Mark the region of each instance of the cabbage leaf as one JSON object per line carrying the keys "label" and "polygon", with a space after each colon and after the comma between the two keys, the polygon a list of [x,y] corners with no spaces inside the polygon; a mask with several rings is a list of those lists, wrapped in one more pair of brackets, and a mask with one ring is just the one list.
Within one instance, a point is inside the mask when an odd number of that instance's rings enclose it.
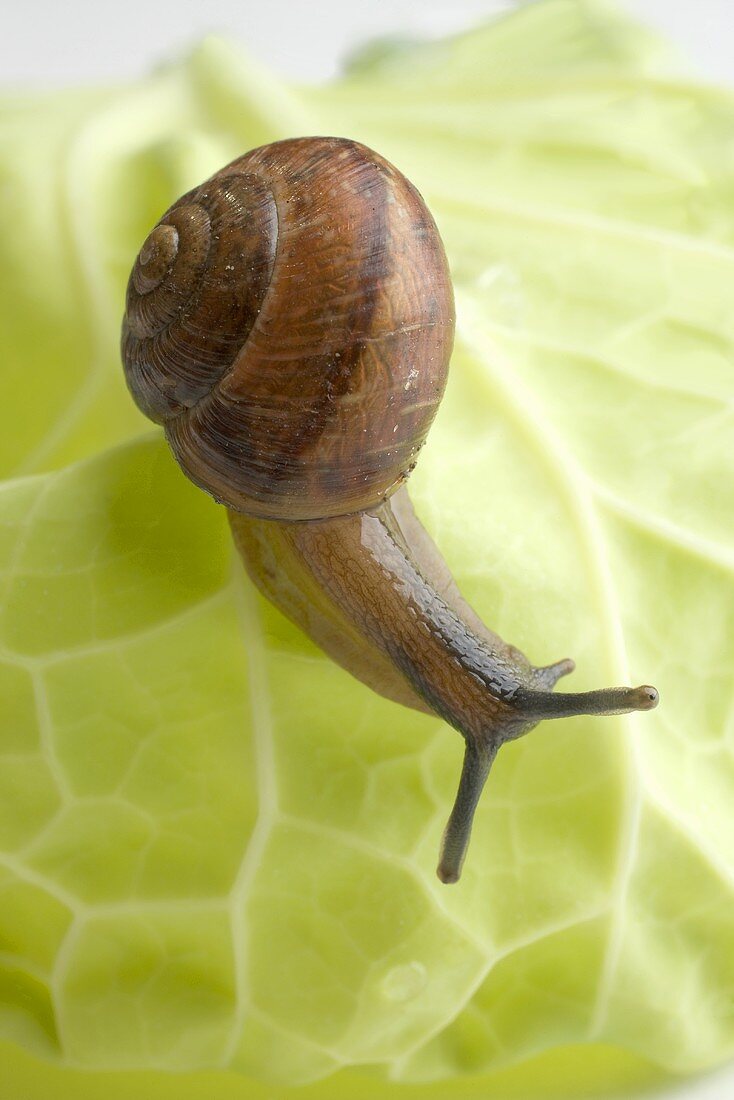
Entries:
{"label": "cabbage leaf", "polygon": [[[603,3],[548,0],[453,40],[368,50],[339,81],[317,89],[284,86],[231,43],[215,38],[135,87],[6,100],[0,118],[2,320],[6,429],[0,442],[0,692],[4,710],[0,738],[0,1035],[52,1060],[87,1069],[227,1070],[287,1085],[318,1081],[345,1067],[374,1067],[399,1082],[432,1083],[469,1075],[488,1081],[503,1068],[573,1044],[604,1044],[677,1073],[720,1064],[734,1052],[734,417],[732,410],[734,339],[734,97],[680,80],[666,48]],[[556,722],[502,749],[483,800],[462,885],[448,890],[434,878],[435,853],[462,756],[460,738],[437,721],[387,703],[347,676],[256,595],[232,555],[223,511],[187,482],[127,397],[116,352],[125,278],[141,239],[169,202],[246,147],[291,133],[344,133],[378,148],[421,187],[445,238],[457,290],[457,340],[448,392],[410,485],[418,509],[476,610],[539,664],[573,654],[578,688],[651,679],[663,700],[654,714]]]}

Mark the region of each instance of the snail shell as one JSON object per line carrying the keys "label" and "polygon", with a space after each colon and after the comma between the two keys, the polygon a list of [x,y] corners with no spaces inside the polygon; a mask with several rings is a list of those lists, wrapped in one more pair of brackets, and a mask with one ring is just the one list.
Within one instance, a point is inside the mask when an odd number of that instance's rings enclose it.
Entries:
{"label": "snail shell", "polygon": [[302,520],[340,515],[373,507],[396,490],[412,470],[443,393],[453,339],[453,296],[446,258],[434,221],[414,186],[382,157],[356,142],[335,138],[307,138],[273,143],[242,156],[181,198],[165,214],[143,244],[129,281],[121,347],[128,384],[140,409],[163,426],[177,460],[192,480],[236,511],[269,519]]}

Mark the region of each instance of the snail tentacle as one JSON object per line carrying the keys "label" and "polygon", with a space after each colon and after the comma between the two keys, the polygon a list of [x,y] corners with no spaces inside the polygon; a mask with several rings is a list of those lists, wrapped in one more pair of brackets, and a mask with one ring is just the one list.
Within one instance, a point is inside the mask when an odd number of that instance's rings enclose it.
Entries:
{"label": "snail tentacle", "polygon": [[444,884],[457,883],[460,877],[472,830],[475,812],[499,746],[485,742],[480,744],[467,740],[457,795],[441,841],[437,875]]}

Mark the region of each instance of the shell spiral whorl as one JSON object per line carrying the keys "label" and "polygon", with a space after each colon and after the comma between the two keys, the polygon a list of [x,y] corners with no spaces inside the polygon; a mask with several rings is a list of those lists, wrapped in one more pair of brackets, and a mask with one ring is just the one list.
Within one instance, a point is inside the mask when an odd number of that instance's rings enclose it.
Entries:
{"label": "shell spiral whorl", "polygon": [[433,220],[416,189],[388,162],[359,143],[337,138],[303,138],[263,146],[238,159],[175,203],[145,240],[130,277],[121,349],[129,387],[142,412],[163,425],[175,456],[191,479],[235,510],[270,519],[315,519],[364,510],[380,503],[409,475],[444,390],[453,336],[453,299],[446,258]]}

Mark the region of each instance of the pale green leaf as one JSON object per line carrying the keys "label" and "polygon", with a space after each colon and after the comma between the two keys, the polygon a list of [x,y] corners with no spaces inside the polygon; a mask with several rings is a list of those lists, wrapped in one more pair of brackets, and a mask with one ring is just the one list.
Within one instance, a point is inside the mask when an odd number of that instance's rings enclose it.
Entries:
{"label": "pale green leaf", "polygon": [[[571,1048],[588,1080],[642,1078],[641,1059],[673,1072],[715,1066],[734,1052],[734,683],[734,320],[734,97],[675,78],[669,52],[602,2],[550,0],[452,41],[373,50],[340,81],[322,88],[286,88],[231,44],[215,38],[137,87],[7,102],[0,118],[0,254],[5,402],[0,464],[9,475],[51,471],[0,487],[0,754],[0,1034],[39,1054],[87,1069],[230,1070],[254,1080],[299,1085],[356,1065],[447,1097],[470,1074],[484,1097],[511,1085],[506,1066],[530,1065],[516,1096],[572,1094],[560,1050]],[[378,148],[419,184],[440,223],[456,284],[458,328],[449,389],[411,484],[418,509],[476,610],[539,664],[573,654],[578,687],[654,681],[663,701],[654,714],[551,724],[501,751],[482,804],[462,885],[447,891],[434,876],[437,845],[458,774],[461,740],[439,722],[388,703],[349,678],[253,592],[233,557],[223,512],[186,482],[126,394],[116,348],[126,275],[147,228],[180,193],[252,144],[308,131],[349,134]],[[372,1086],[342,1073],[302,1095],[369,1095]]]}

